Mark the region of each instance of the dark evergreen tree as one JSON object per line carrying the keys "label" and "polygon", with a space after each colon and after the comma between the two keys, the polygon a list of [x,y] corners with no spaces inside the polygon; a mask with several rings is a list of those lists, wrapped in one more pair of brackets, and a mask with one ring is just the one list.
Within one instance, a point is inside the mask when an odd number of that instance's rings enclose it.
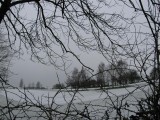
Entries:
{"label": "dark evergreen tree", "polygon": [[129,83],[133,83],[138,82],[142,79],[141,78],[137,71],[133,69],[132,69],[128,71],[126,75],[126,77]]}
{"label": "dark evergreen tree", "polygon": [[151,80],[155,80],[159,79],[159,75],[158,70],[157,68],[153,68],[150,73],[150,78]]}
{"label": "dark evergreen tree", "polygon": [[36,84],[36,89],[41,89],[41,87],[42,87],[40,82],[38,81]]}
{"label": "dark evergreen tree", "polygon": [[20,81],[19,87],[22,88],[24,87],[24,83],[22,78]]}

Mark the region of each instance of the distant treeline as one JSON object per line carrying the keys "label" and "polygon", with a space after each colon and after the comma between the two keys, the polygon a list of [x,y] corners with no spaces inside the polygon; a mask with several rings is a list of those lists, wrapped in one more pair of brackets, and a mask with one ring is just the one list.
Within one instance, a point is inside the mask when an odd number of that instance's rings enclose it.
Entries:
{"label": "distant treeline", "polygon": [[82,68],[80,71],[76,68],[74,68],[71,75],[66,81],[68,87],[77,88],[85,88],[96,87],[100,87],[113,86],[124,85],[133,83],[138,82],[142,79],[141,78],[137,71],[133,69],[129,68],[129,66],[126,61],[120,60],[116,62],[111,64],[105,65],[102,61],[98,66],[97,73],[93,75],[90,74],[86,68],[82,67]]}
{"label": "distant treeline", "polygon": [[34,82],[31,83],[27,86],[26,87],[22,78],[20,81],[19,87],[21,88],[30,89],[46,89],[46,88],[42,86],[42,85],[39,81],[35,84]]}

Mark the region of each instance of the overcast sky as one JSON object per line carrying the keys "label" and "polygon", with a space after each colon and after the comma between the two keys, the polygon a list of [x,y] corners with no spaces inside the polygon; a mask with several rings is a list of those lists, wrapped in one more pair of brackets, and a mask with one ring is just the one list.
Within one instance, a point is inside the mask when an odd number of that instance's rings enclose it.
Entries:
{"label": "overcast sky", "polygon": [[[20,57],[24,59],[16,59],[15,57],[13,61],[12,59],[12,65],[11,70],[14,74],[11,75],[9,79],[10,79],[10,83],[18,87],[19,85],[20,79],[23,79],[24,82],[27,87],[29,83],[30,84],[34,82],[36,84],[37,81],[39,81],[44,85],[42,86],[51,88],[54,84],[58,83],[57,75],[56,75],[57,73],[59,77],[61,82],[65,82],[66,80],[66,76],[64,72],[59,70],[56,70],[54,66],[50,65],[43,65],[40,63],[32,62],[30,59],[30,55],[28,55],[24,54],[24,55]],[[97,69],[97,67],[100,62],[104,62],[107,66],[108,63],[105,60],[103,56],[97,53],[93,52],[86,53],[84,52],[80,52],[78,48],[77,50],[77,46],[72,45],[71,48],[77,55],[80,55],[80,58],[83,63],[87,66],[90,67],[96,71]],[[73,61],[68,64],[71,64],[70,68],[66,71],[69,72],[75,67],[77,67],[80,71],[81,67],[81,65],[73,56],[69,59]],[[22,13],[26,12],[24,13],[27,13],[22,15],[25,16],[26,16],[28,12],[31,18],[35,16],[36,15],[32,9],[31,6],[28,6],[27,9],[23,9]],[[127,12],[129,17],[130,15],[131,17],[133,10],[125,10],[123,6],[120,6],[124,9],[123,12]],[[112,10],[116,10],[115,9],[120,12],[120,10],[116,7]],[[140,18],[141,20],[140,19],[141,23],[142,18]],[[78,54],[76,53],[79,52]]]}
{"label": "overcast sky", "polygon": [[[29,84],[34,82],[36,84],[37,81],[40,81],[43,85],[45,87],[51,88],[54,84],[58,83],[57,75],[57,73],[61,82],[65,82],[67,77],[64,71],[58,70],[52,65],[43,65],[43,64],[31,61],[29,56],[27,55],[22,56],[23,59],[16,59],[15,57],[13,61],[12,59],[12,65],[11,70],[14,74],[11,75],[10,79],[10,83],[13,85],[18,87],[19,85],[20,79],[23,79],[24,82],[27,87]],[[97,69],[98,64],[101,62],[105,62],[105,59],[100,54],[93,52],[89,53],[83,53],[80,57],[84,64],[90,67],[96,71]],[[75,67],[76,67],[80,70],[82,66],[76,59],[74,60],[73,60],[71,65],[67,71],[69,73]]]}
{"label": "overcast sky", "polygon": [[[37,81],[39,81],[44,85],[42,86],[51,88],[54,84],[58,83],[57,73],[61,82],[65,82],[67,78],[66,73],[65,75],[64,71],[58,70],[52,65],[44,65],[40,63],[34,62],[30,60],[30,55],[25,53],[23,54],[25,55],[21,56],[22,59],[13,58],[15,59],[13,61],[12,59],[12,64],[11,71],[15,74],[12,74],[10,78],[10,83],[18,87],[19,85],[20,79],[23,79],[25,85],[28,86],[28,85],[33,83],[34,81],[35,85]],[[74,54],[75,52],[81,60],[86,66],[90,67],[96,71],[97,69],[98,64],[103,61],[105,62],[104,57],[101,55],[95,52],[84,52],[79,50],[76,45],[70,42],[70,47],[69,49],[73,50]],[[69,74],[73,69],[75,67],[76,67],[80,70],[82,66],[73,56],[74,55],[68,55],[70,60],[72,60],[67,63],[69,67],[70,63],[71,65],[67,71]],[[36,15],[35,9],[33,9],[33,6],[29,5],[27,5],[25,10],[24,7],[21,13],[26,13],[21,15],[25,17],[29,15],[29,19],[31,19],[35,17]],[[62,40],[66,45],[66,38],[63,38]],[[58,50],[62,50],[55,46],[54,45],[54,50],[57,48]],[[63,33],[58,33],[61,34]]]}

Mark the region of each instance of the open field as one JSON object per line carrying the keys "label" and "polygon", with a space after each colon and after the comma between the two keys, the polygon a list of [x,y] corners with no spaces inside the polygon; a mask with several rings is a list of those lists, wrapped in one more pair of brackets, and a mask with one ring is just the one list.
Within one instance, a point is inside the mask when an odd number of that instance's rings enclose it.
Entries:
{"label": "open field", "polygon": [[[20,90],[16,89],[7,89],[7,95],[10,101],[14,101],[15,104],[21,104],[25,103],[37,105],[41,104],[47,107],[58,108],[55,110],[63,112],[67,110],[69,105],[70,105],[69,109],[74,116],[74,111],[84,111],[86,108],[92,119],[98,119],[96,120],[103,118],[105,119],[106,115],[105,116],[105,111],[109,111],[110,115],[110,118],[115,117],[115,112],[117,111],[110,109],[115,106],[113,105],[119,106],[123,106],[128,105],[127,109],[129,109],[129,111],[124,109],[122,109],[123,115],[126,116],[130,115],[135,114],[134,112],[138,110],[134,105],[138,99],[141,99],[146,97],[144,91],[148,91],[149,89],[150,88],[143,83],[139,83],[139,84],[130,85],[133,87],[120,88],[112,89],[99,90],[89,89],[85,91],[73,91],[69,90],[69,92],[66,90],[59,91],[55,89],[53,90],[25,90],[25,91],[21,89]],[[34,114],[38,114],[42,112],[40,108],[31,107],[32,111],[39,111],[37,112],[29,112],[28,110],[28,116],[34,116]],[[0,105],[1,103],[1,105],[5,103],[5,95],[6,95],[4,91],[0,91],[1,99]],[[23,111],[14,110],[21,114],[18,115],[22,116]],[[40,117],[42,120],[46,118],[42,117]],[[59,116],[59,120],[60,118],[64,116]],[[41,115],[45,117],[45,114]],[[72,119],[69,116],[68,119]],[[141,89],[138,88],[140,87]]]}

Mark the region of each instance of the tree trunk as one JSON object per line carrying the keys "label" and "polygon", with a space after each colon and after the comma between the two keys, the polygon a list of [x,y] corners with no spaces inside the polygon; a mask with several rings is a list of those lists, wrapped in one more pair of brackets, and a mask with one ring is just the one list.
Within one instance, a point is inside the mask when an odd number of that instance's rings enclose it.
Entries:
{"label": "tree trunk", "polygon": [[4,2],[2,2],[2,4],[0,8],[0,24],[4,18],[4,17],[9,9],[10,9],[11,0],[4,0]]}

